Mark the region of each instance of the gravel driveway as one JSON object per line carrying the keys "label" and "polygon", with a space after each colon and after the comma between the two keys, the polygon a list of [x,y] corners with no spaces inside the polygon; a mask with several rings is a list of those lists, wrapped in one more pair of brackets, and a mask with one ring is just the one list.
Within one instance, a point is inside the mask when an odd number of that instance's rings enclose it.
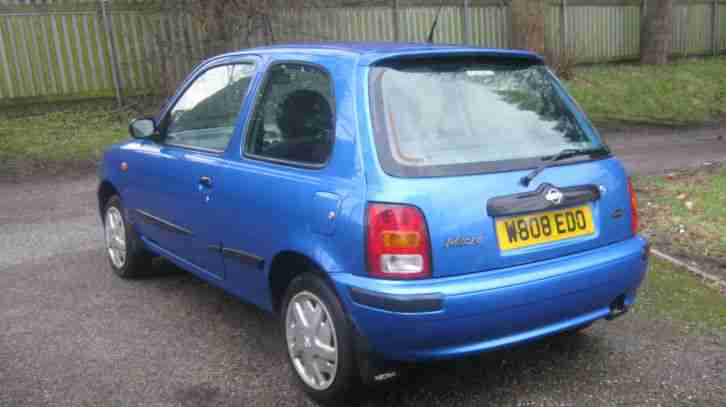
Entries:
{"label": "gravel driveway", "polygon": [[[19,185],[0,185],[0,406],[243,406],[312,405],[292,384],[276,322],[272,317],[167,264],[161,263],[152,277],[125,282],[110,274],[102,248],[101,225],[95,208],[95,179],[86,177],[74,180],[52,180]],[[360,395],[362,405],[418,406],[463,405],[583,406],[588,405],[726,405],[726,341],[722,335],[695,333],[676,321],[655,319],[636,311],[614,322],[597,324],[584,334],[553,339],[473,358],[411,369],[403,379]]]}

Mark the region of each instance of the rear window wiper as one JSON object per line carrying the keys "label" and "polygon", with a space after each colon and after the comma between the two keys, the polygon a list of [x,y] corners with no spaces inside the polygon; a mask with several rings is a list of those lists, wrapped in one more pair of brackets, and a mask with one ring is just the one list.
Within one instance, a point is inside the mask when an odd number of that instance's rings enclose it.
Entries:
{"label": "rear window wiper", "polygon": [[549,166],[555,162],[572,157],[584,155],[589,155],[593,157],[598,157],[610,154],[609,148],[602,146],[597,148],[585,149],[565,149],[554,155],[541,158],[544,162],[538,167],[519,180],[521,184],[527,188],[533,179]]}

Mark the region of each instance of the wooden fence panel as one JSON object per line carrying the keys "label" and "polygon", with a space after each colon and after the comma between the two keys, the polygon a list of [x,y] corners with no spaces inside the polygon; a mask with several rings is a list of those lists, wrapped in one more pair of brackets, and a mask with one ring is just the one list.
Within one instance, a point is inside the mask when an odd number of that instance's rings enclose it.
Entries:
{"label": "wooden fence panel", "polygon": [[112,86],[108,64],[108,51],[106,47],[105,33],[102,29],[100,18],[95,12],[73,12],[51,13],[30,11],[0,14],[0,99],[40,97],[63,95],[87,95],[91,96],[108,93]]}
{"label": "wooden fence panel", "polygon": [[506,48],[510,47],[510,8],[502,3],[498,5],[476,6],[471,8],[472,41],[474,45],[491,48]]}
{"label": "wooden fence panel", "polygon": [[[100,12],[100,0],[0,0],[0,101],[51,96],[113,96],[114,85],[107,28]],[[157,88],[161,80],[176,85],[202,57],[204,48],[201,30],[192,15],[176,10],[164,10],[163,4],[148,0],[111,0],[109,10],[122,90],[126,94],[150,91]],[[359,41],[425,41],[440,2],[433,0],[399,0],[396,10],[392,1],[357,7],[327,7],[298,11],[282,10],[272,19],[276,42]],[[564,49],[579,62],[602,62],[637,58],[639,53],[641,0],[548,0],[545,17],[545,49],[556,54]],[[673,51],[675,55],[704,55],[726,50],[726,0],[720,0],[717,8],[711,0],[677,0],[674,6]],[[472,45],[505,49],[510,46],[510,10],[507,0],[471,0],[468,12]],[[439,43],[462,43],[466,40],[464,30],[467,13],[463,0],[452,0],[442,8],[435,40]],[[248,45],[240,34],[232,43],[240,49]],[[253,44],[264,43],[260,35],[249,40]],[[713,14],[716,7],[717,14],[715,31]]]}
{"label": "wooden fence panel", "polygon": [[567,32],[565,36],[568,41],[568,51],[579,62],[598,62],[627,59],[637,57],[639,53],[640,32],[640,6],[623,5],[615,6],[586,6],[578,5],[567,8]]}
{"label": "wooden fence panel", "polygon": [[356,8],[347,7],[335,9],[335,18],[337,27],[333,39],[344,41],[393,41],[395,37],[395,33],[394,14],[392,8],[386,7],[378,7]]}
{"label": "wooden fence panel", "polygon": [[700,3],[694,4],[675,4],[673,8],[673,31],[672,44],[673,54],[682,56],[693,55],[704,55],[712,53],[711,32],[712,34],[712,4]]}
{"label": "wooden fence panel", "polygon": [[[438,6],[412,6],[399,9],[399,24],[401,31],[400,40],[406,42],[425,42],[428,36],[430,29],[438,10]],[[437,27],[434,37],[434,41],[438,43],[463,43],[463,17],[461,13],[462,8],[458,6],[444,6],[441,10]]]}
{"label": "wooden fence panel", "polygon": [[560,55],[563,50],[564,44],[562,44],[562,40],[561,32],[562,28],[561,23],[561,4],[549,3],[545,9],[545,49],[554,55]]}

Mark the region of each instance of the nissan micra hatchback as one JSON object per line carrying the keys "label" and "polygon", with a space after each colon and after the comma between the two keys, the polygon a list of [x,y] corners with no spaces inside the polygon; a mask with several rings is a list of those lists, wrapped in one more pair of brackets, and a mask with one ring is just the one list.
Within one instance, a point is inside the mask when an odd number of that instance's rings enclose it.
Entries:
{"label": "nissan micra hatchback", "polygon": [[636,199],[629,178],[570,96],[537,55],[526,52],[418,44],[331,44],[278,46],[225,54],[197,66],[156,118],[136,119],[129,128],[133,139],[113,146],[104,155],[98,193],[111,269],[124,279],[144,272],[153,256],[160,256],[243,299],[279,315],[287,353],[295,377],[308,393],[320,400],[336,399],[361,379],[394,377],[389,361],[423,361],[464,356],[522,343],[556,333],[577,331],[600,319],[613,319],[632,306],[647,267],[648,245],[637,233]]}

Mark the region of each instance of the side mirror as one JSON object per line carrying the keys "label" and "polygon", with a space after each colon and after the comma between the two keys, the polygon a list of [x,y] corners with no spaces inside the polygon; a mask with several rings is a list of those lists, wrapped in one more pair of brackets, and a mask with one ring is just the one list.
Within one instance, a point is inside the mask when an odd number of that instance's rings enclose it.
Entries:
{"label": "side mirror", "polygon": [[129,131],[130,135],[134,138],[142,139],[151,137],[155,134],[156,128],[156,124],[154,119],[148,118],[140,118],[132,121],[129,126]]}

